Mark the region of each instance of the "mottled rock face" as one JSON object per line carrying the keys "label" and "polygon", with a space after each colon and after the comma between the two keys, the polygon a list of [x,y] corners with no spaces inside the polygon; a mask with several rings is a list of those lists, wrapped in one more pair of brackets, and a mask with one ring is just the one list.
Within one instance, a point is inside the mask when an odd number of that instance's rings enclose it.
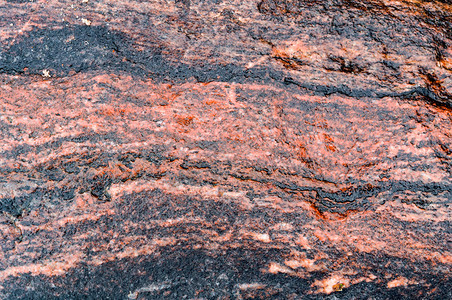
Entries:
{"label": "mottled rock face", "polygon": [[221,1],[125,1],[0,1],[0,262],[0,299],[184,299],[451,299],[450,205],[452,197],[451,161],[452,157],[452,7],[450,1]]}

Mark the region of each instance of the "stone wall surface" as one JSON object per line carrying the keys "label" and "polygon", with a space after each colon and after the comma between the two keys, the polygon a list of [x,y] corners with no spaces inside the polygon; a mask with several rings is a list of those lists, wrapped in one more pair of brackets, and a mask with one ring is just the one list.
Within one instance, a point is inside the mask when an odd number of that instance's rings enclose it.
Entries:
{"label": "stone wall surface", "polygon": [[382,0],[148,0],[0,0],[0,299],[452,299],[451,273],[452,123],[452,1]]}

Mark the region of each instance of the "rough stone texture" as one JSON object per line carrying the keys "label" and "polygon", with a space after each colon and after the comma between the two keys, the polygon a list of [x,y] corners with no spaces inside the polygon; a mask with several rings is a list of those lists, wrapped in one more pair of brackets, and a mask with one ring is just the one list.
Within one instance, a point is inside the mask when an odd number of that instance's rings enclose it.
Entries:
{"label": "rough stone texture", "polygon": [[452,6],[450,1],[388,1],[216,0],[16,1],[0,1],[0,287],[0,299],[450,299],[452,175]]}

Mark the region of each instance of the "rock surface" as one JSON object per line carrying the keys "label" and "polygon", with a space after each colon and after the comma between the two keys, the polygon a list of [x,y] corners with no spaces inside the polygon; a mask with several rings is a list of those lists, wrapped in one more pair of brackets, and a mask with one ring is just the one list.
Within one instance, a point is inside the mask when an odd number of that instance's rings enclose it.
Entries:
{"label": "rock surface", "polygon": [[0,299],[447,299],[451,298],[451,269],[452,129],[452,6],[450,1],[331,0],[327,1],[277,0],[242,1],[152,0],[83,1],[51,0],[0,0]]}

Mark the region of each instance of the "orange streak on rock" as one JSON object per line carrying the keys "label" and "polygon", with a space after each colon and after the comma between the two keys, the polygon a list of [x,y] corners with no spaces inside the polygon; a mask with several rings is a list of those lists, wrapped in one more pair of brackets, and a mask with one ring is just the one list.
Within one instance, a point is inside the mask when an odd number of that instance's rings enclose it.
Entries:
{"label": "orange streak on rock", "polygon": [[317,293],[330,294],[335,291],[333,287],[337,284],[338,284],[342,283],[344,289],[350,286],[350,280],[347,278],[339,274],[334,274],[322,280],[316,280],[312,285],[312,287],[316,287],[318,289],[314,292]]}
{"label": "orange streak on rock", "polygon": [[15,277],[28,273],[35,275],[60,276],[66,273],[69,269],[74,268],[77,264],[82,258],[84,254],[76,252],[78,253],[69,253],[61,259],[65,261],[57,261],[53,260],[36,264],[31,264],[19,266],[9,267],[4,270],[0,271],[0,279],[3,280],[11,276]]}

